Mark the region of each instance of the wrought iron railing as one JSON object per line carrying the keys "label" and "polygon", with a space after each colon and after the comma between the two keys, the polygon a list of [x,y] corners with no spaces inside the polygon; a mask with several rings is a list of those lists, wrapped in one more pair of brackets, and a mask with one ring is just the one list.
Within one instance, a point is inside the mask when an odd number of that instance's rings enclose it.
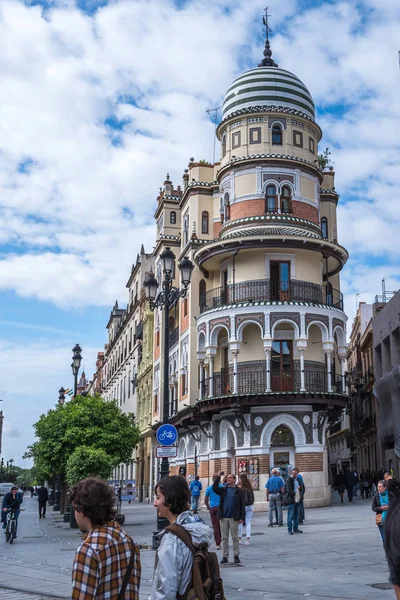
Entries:
{"label": "wrought iron railing", "polygon": [[[257,393],[265,394],[267,387],[266,361],[252,361],[238,364],[237,381],[237,391],[239,395]],[[202,387],[202,399],[206,399],[210,394],[214,397],[230,395],[234,392],[234,373],[230,369],[214,373],[213,377],[203,380]],[[271,392],[299,392],[301,388],[301,377],[299,363],[295,361],[292,371],[280,372],[271,371],[270,384]],[[304,377],[305,391],[313,393],[320,393],[328,391],[328,376],[324,365],[318,366],[313,364],[311,368],[305,364]],[[332,377],[332,392],[342,393],[341,383]]]}
{"label": "wrought iron railing", "polygon": [[251,280],[234,284],[228,284],[225,286],[213,289],[200,296],[200,312],[202,313],[211,309],[234,303],[247,302],[276,301],[280,302],[287,301],[295,301],[319,304],[324,304],[338,308],[343,310],[343,295],[337,290],[326,284],[322,285],[312,283],[304,281],[292,280],[288,282],[278,282],[267,279]]}
{"label": "wrought iron railing", "polygon": [[170,350],[175,344],[177,344],[179,337],[179,327],[176,327],[169,335],[169,346]]}

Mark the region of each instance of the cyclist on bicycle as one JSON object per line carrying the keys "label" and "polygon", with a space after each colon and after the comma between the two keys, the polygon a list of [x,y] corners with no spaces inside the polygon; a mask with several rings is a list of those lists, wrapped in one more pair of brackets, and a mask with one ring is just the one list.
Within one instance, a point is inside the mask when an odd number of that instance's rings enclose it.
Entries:
{"label": "cyclist on bicycle", "polygon": [[2,506],[1,517],[1,521],[3,525],[3,529],[6,529],[6,525],[7,511],[11,510],[15,511],[16,519],[16,532],[18,525],[18,518],[22,501],[21,495],[18,492],[18,488],[15,486],[13,486],[10,491],[11,492],[6,493],[3,499]]}

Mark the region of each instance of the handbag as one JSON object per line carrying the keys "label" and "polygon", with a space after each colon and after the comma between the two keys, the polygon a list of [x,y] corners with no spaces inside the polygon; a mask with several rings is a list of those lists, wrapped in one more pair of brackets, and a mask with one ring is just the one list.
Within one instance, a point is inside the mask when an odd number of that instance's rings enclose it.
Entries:
{"label": "handbag", "polygon": [[382,513],[376,513],[376,519],[375,517],[376,523],[377,526],[381,526],[382,524]]}
{"label": "handbag", "polygon": [[135,547],[133,542],[132,541],[132,546],[130,559],[125,575],[122,586],[118,595],[118,596],[117,600],[124,600],[125,594],[126,589],[132,572],[135,559]]}

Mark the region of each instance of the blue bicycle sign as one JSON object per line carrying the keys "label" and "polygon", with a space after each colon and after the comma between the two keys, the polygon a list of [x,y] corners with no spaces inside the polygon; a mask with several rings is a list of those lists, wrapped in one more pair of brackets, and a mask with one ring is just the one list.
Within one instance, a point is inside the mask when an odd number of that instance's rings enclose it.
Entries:
{"label": "blue bicycle sign", "polygon": [[160,445],[165,446],[171,446],[175,444],[178,438],[178,433],[176,428],[172,425],[168,424],[164,424],[159,427],[156,434],[156,438]]}

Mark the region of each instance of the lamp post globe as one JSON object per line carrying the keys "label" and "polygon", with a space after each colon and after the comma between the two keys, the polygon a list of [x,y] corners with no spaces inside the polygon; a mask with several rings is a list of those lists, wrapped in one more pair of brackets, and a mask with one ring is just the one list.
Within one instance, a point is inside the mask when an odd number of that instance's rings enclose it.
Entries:
{"label": "lamp post globe", "polygon": [[58,403],[61,405],[63,405],[65,401],[65,390],[62,386],[59,391],[59,396]]}
{"label": "lamp post globe", "polygon": [[154,301],[156,297],[157,292],[158,284],[157,280],[155,278],[152,270],[151,269],[147,277],[144,281],[144,285],[147,299],[150,303]]}
{"label": "lamp post globe", "polygon": [[81,364],[82,358],[82,354],[81,356],[82,349],[79,344],[76,344],[72,350],[73,353],[71,366],[74,377],[74,397],[78,396],[77,395],[77,385],[78,375]]}
{"label": "lamp post globe", "polygon": [[179,267],[181,274],[182,282],[185,287],[188,287],[190,283],[192,274],[194,267],[193,263],[190,261],[188,257],[186,257],[182,259],[183,260],[179,263]]}
{"label": "lamp post globe", "polygon": [[163,267],[163,272],[166,274],[171,274],[173,271],[173,269],[175,261],[175,254],[171,251],[170,247],[166,247],[161,254],[160,257]]}

